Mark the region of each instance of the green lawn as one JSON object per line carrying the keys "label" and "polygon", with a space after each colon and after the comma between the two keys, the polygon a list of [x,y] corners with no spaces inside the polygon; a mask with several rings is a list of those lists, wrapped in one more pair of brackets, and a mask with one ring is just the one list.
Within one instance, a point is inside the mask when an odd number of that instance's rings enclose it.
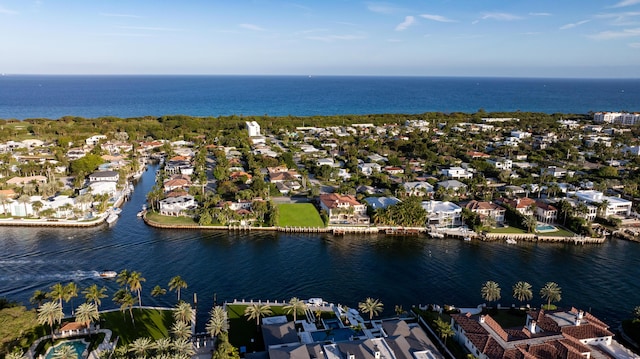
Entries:
{"label": "green lawn", "polygon": [[169,336],[169,329],[173,323],[173,310],[144,309],[134,308],[133,313],[134,322],[132,323],[128,310],[124,312],[116,311],[101,314],[100,316],[103,321],[103,327],[112,330],[114,337],[119,335],[120,339],[117,345],[125,345],[132,342],[136,339],[142,337],[148,337],[153,339],[153,340]]}
{"label": "green lawn", "polygon": [[519,228],[510,226],[511,227],[493,228],[488,231],[490,233],[511,234],[524,234],[528,233],[527,231]]}
{"label": "green lawn", "polygon": [[299,204],[278,204],[279,215],[277,224],[282,227],[324,227],[324,224],[316,208],[311,203],[303,203]]}
{"label": "green lawn", "polygon": [[573,232],[557,227],[555,228],[559,229],[557,231],[542,233],[537,233],[537,235],[541,237],[544,236],[563,237],[573,237],[575,234]]}
{"label": "green lawn", "polygon": [[146,218],[151,221],[166,225],[199,225],[192,218],[188,217],[178,217],[161,215],[156,212],[149,212],[146,214]]}

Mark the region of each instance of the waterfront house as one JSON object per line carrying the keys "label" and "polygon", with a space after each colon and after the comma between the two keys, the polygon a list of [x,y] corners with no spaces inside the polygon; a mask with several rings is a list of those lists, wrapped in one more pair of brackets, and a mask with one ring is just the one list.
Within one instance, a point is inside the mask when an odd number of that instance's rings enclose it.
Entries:
{"label": "waterfront house", "polygon": [[431,201],[422,201],[422,208],[426,210],[427,214],[427,222],[424,226],[449,227],[457,227],[462,225],[461,216],[462,212],[462,208],[456,204],[448,201],[439,201],[431,200]]}
{"label": "waterfront house", "polygon": [[183,189],[188,190],[192,183],[190,177],[191,176],[178,174],[174,175],[169,179],[164,182],[163,185],[164,192],[169,192],[176,189]]}
{"label": "waterfront house", "polygon": [[576,198],[580,201],[597,206],[604,206],[599,212],[603,217],[616,216],[626,217],[630,216],[633,203],[631,201],[617,197],[606,196],[601,192],[594,190],[579,190],[575,192]]}
{"label": "waterfront house", "polygon": [[446,180],[437,183],[437,187],[440,188],[454,192],[459,194],[463,194],[466,190],[467,189],[467,185],[457,180]]}
{"label": "waterfront house", "polygon": [[552,311],[534,310],[528,312],[523,327],[504,328],[489,315],[479,314],[451,314],[451,325],[455,332],[454,339],[479,359],[540,358],[568,359],[573,358],[618,358],[622,354],[629,358],[633,357],[630,352],[613,339],[613,334],[608,330],[608,326],[589,313],[573,308],[569,311],[559,310]]}
{"label": "waterfront house", "polygon": [[390,206],[392,206],[400,202],[399,198],[393,197],[368,197],[363,200],[374,210],[381,209],[385,209]]}
{"label": "waterfront house", "polygon": [[362,204],[356,200],[355,196],[332,193],[330,194],[323,194],[319,197],[321,209],[325,210],[329,217],[329,224],[369,224],[370,220],[366,213],[366,205]]}
{"label": "waterfront house", "polygon": [[548,203],[541,201],[536,201],[536,217],[539,222],[548,223],[553,223],[557,222],[558,211],[556,207]]}
{"label": "waterfront house", "polygon": [[515,210],[523,215],[528,216],[534,215],[534,210],[536,207],[536,201],[530,198],[526,197],[522,198],[509,199],[503,198],[496,200],[496,202],[503,205],[512,207]]}
{"label": "waterfront house", "polygon": [[465,203],[461,204],[462,207],[470,210],[471,212],[476,213],[480,216],[481,222],[485,225],[501,226],[504,224],[505,216],[506,209],[492,202],[472,200]]}
{"label": "waterfront house", "polygon": [[170,197],[163,199],[159,201],[159,210],[160,214],[170,216],[182,216],[186,215],[185,211],[191,210],[197,208],[195,201],[193,196],[189,195],[183,195],[185,196]]}

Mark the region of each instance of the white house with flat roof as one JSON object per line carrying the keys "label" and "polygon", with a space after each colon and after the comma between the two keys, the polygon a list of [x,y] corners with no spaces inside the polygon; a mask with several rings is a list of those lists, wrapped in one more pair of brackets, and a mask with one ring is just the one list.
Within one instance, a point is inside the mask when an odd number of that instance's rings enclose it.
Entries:
{"label": "white house with flat roof", "polygon": [[613,215],[620,216],[629,216],[632,208],[632,202],[618,197],[605,196],[602,192],[594,190],[580,190],[575,192],[576,199],[589,204],[594,204],[597,206],[602,203],[606,203],[606,208],[600,210],[600,214],[605,217]]}
{"label": "white house with flat roof", "polygon": [[462,208],[454,203],[447,201],[440,201],[432,200],[430,201],[423,201],[421,205],[427,212],[427,225],[433,225],[437,227],[446,227],[444,226],[454,227],[462,225],[461,216],[462,212]]}
{"label": "white house with flat roof", "polygon": [[449,167],[451,168],[443,169],[441,172],[443,175],[449,178],[459,179],[464,178],[464,179],[468,179],[472,178],[473,174],[467,170],[461,167]]}

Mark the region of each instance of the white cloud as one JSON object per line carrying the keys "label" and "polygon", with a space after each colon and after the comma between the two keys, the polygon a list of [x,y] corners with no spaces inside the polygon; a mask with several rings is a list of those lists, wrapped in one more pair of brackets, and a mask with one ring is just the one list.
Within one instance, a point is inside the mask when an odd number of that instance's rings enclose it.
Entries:
{"label": "white cloud", "polygon": [[440,15],[430,14],[421,14],[420,17],[430,20],[440,22],[456,22],[456,21],[445,17]]}
{"label": "white cloud", "polygon": [[630,42],[629,47],[634,48],[639,48],[640,50],[640,43],[631,43]]}
{"label": "white cloud", "polygon": [[18,12],[13,10],[11,10],[0,5],[0,14],[10,15],[14,15],[19,13]]}
{"label": "white cloud", "polygon": [[383,14],[392,14],[404,11],[404,9],[395,6],[387,3],[372,2],[367,4],[367,9],[372,12]]}
{"label": "white cloud", "polygon": [[406,16],[404,21],[396,26],[395,30],[398,31],[403,31],[407,29],[410,26],[415,23],[415,19],[414,16]]}
{"label": "white cloud", "polygon": [[523,19],[520,16],[508,13],[483,13],[481,17],[482,20],[492,20],[507,21],[511,21]]}
{"label": "white cloud", "polygon": [[245,23],[237,25],[240,26],[242,28],[254,31],[266,31],[265,29],[257,25],[253,24],[252,24]]}
{"label": "white cloud", "polygon": [[633,29],[627,29],[620,31],[605,31],[589,36],[591,38],[597,40],[607,40],[618,39],[623,38],[636,37],[640,36],[640,28],[635,28]]}
{"label": "white cloud", "polygon": [[398,39],[387,39],[387,42],[394,43],[399,43],[404,42],[404,40]]}
{"label": "white cloud", "polygon": [[607,19],[607,20],[611,19],[610,24],[616,26],[634,26],[638,24],[636,17],[640,16],[640,12],[619,12],[617,13],[606,13],[595,15],[595,18],[600,19]]}
{"label": "white cloud", "polygon": [[131,14],[127,14],[109,13],[100,13],[101,16],[110,17],[115,17],[134,18],[141,18],[141,16]]}
{"label": "white cloud", "polygon": [[578,26],[582,25],[591,21],[592,20],[581,20],[583,21],[578,21],[580,22],[566,24],[560,27],[559,29],[561,30],[565,30],[577,27]]}
{"label": "white cloud", "polygon": [[543,12],[532,12],[528,14],[531,16],[552,16],[552,14],[551,13]]}
{"label": "white cloud", "polygon": [[610,7],[613,8],[617,8],[630,6],[638,4],[640,4],[640,0],[623,0],[619,2],[612,6]]}

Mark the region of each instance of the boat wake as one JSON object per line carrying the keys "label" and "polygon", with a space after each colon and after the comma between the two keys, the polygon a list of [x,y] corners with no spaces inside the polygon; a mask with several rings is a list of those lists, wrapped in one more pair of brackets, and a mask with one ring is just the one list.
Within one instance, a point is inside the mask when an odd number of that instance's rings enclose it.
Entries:
{"label": "boat wake", "polygon": [[15,273],[8,275],[0,275],[0,282],[5,281],[61,281],[59,282],[68,281],[75,281],[89,279],[98,279],[102,278],[99,271],[88,271],[76,270],[78,271],[64,272],[59,272],[44,274]]}

